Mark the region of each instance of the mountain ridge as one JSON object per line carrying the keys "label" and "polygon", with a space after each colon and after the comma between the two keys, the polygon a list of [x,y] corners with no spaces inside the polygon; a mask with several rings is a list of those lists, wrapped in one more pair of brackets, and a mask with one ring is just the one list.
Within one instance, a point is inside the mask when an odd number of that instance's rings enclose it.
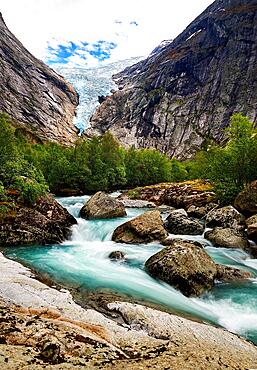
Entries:
{"label": "mountain ridge", "polygon": [[42,139],[57,142],[68,145],[74,143],[77,137],[77,130],[73,123],[73,121],[78,103],[78,96],[74,88],[59,75],[49,67],[32,55],[23,45],[9,30],[0,12],[0,107],[0,111],[6,113],[20,126],[33,131]]}
{"label": "mountain ridge", "polygon": [[232,113],[241,112],[255,122],[257,121],[257,106],[256,102],[257,88],[257,72],[256,68],[257,56],[257,0],[217,0],[203,12],[176,38],[160,47],[160,52],[156,49],[148,58],[128,68],[114,76],[114,80],[118,85],[119,90],[103,102],[91,118],[91,128],[86,132],[89,136],[95,134],[102,134],[106,131],[110,131],[126,146],[133,145],[138,148],[153,147],[165,152],[171,157],[182,159],[191,158],[209,139],[219,143],[224,139],[223,128],[228,126]]}

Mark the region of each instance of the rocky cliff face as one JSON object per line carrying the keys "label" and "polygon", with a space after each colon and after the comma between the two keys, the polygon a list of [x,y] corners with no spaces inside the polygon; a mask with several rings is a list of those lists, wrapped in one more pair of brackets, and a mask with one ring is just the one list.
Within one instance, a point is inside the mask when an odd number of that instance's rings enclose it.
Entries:
{"label": "rocky cliff face", "polygon": [[257,116],[257,0],[217,0],[189,25],[187,29],[173,41],[163,43],[146,59],[126,69],[113,77],[119,86],[119,90],[103,102],[91,119],[91,127],[87,135],[101,134],[109,129],[125,146],[133,144],[137,147],[154,147],[173,156],[183,159],[191,156],[210,139],[220,142],[223,137],[223,128],[228,125],[231,115],[235,112],[241,112],[256,122]]}
{"label": "rocky cliff face", "polygon": [[76,129],[73,123],[73,119],[78,101],[78,97],[73,87],[69,84],[60,76],[42,62],[30,54],[8,29],[0,12],[0,111],[6,112],[16,121],[20,124],[24,124],[28,128],[32,129],[40,138],[67,144],[74,142],[76,138]]}

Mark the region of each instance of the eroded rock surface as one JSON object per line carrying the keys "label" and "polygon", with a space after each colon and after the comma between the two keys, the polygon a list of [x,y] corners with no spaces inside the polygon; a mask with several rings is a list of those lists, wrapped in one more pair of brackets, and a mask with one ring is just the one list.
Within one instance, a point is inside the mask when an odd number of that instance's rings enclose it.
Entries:
{"label": "eroded rock surface", "polygon": [[256,0],[216,0],[199,16],[173,41],[167,42],[158,48],[146,59],[128,68],[114,76],[114,81],[118,84],[119,90],[104,100],[91,119],[91,128],[87,131],[88,135],[99,134],[109,131],[125,145],[135,145],[135,147],[153,147],[181,159],[191,157],[208,141],[213,138],[217,143],[224,139],[224,127],[228,126],[231,115],[235,112],[241,112],[256,122],[256,106],[257,84],[256,77],[257,47],[257,7]]}
{"label": "eroded rock surface", "polygon": [[33,134],[37,134],[40,138],[65,144],[65,145],[74,143],[77,138],[77,130],[73,123],[76,108],[78,104],[78,96],[73,87],[49,67],[29,53],[25,48],[8,29],[0,13],[0,111],[7,113],[19,124],[23,127],[31,129]]}
{"label": "eroded rock surface", "polygon": [[110,311],[115,315],[119,314],[125,325],[121,325],[92,309],[86,310],[77,305],[67,291],[60,291],[50,288],[36,280],[32,279],[30,271],[17,263],[6,259],[0,253],[0,268],[1,272],[0,289],[0,366],[6,370],[19,370],[23,368],[30,370],[38,370],[43,368],[47,370],[82,369],[92,370],[97,368],[105,370],[119,370],[125,368],[129,370],[142,369],[189,369],[202,368],[207,370],[220,369],[237,369],[239,364],[241,369],[257,368],[257,350],[254,345],[239,337],[222,329],[196,322],[143,306],[124,302],[113,302],[108,304]]}

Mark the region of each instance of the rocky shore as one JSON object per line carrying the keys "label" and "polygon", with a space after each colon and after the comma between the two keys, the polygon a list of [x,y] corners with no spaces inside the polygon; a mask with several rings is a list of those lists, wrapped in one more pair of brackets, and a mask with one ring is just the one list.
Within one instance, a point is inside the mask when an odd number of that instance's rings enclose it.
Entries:
{"label": "rocky shore", "polygon": [[125,368],[130,369],[163,369],[167,368],[182,369],[245,369],[257,367],[257,348],[245,340],[222,329],[195,322],[139,305],[123,302],[113,302],[108,305],[109,310],[119,317],[119,323],[92,309],[84,309],[74,302],[69,292],[56,290],[45,285],[33,278],[29,270],[16,262],[6,259],[1,253],[0,258],[0,267],[2,274],[0,285],[0,364],[5,370],[32,369],[85,369],[121,369]]}
{"label": "rocky shore", "polygon": [[[93,309],[89,297],[79,298],[65,289],[51,287],[36,279],[31,271],[17,262],[7,259],[0,253],[0,364],[5,370],[36,369],[123,369],[205,369],[253,369],[257,367],[257,347],[244,339],[221,328],[161,311],[153,305],[148,307],[141,301],[126,300],[123,296],[109,294],[108,299],[99,296],[104,303],[100,311],[97,303]],[[157,239],[165,247],[146,261],[145,270],[155,278],[163,280],[180,290],[186,296],[195,296],[211,288],[216,280],[228,282],[250,278],[251,273],[229,267],[215,264],[207,254],[201,244],[172,237],[167,233],[189,233],[193,235],[204,232],[204,224],[213,227],[214,232],[211,236],[205,235],[221,246],[226,247],[241,246],[245,251],[251,248],[246,237],[256,228],[256,215],[245,216],[236,210],[233,206],[221,207],[213,202],[215,198],[209,184],[200,182],[199,183],[166,184],[138,189],[124,194],[115,202],[110,196],[98,193],[83,207],[92,218],[99,218],[102,214],[102,209],[108,205],[110,217],[116,217],[124,212],[123,202],[129,202],[132,194],[132,208],[138,202],[154,205],[153,209],[121,225],[114,231],[113,238],[119,242],[134,243],[147,243]],[[75,221],[49,197],[48,202],[39,203],[36,209],[49,225],[57,224],[58,219],[64,231],[69,233],[70,227]],[[231,245],[223,245],[222,236],[231,241]],[[165,222],[161,216],[162,212],[169,215]],[[172,209],[182,205],[183,209]],[[67,234],[61,234],[62,240]],[[122,259],[127,257],[121,254]]]}

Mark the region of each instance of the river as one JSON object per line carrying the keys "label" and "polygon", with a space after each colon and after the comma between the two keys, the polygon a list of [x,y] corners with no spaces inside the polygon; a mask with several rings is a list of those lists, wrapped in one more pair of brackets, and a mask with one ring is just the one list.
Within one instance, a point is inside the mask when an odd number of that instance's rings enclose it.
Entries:
{"label": "river", "polygon": [[[164,306],[178,313],[186,314],[199,319],[220,325],[233,332],[244,336],[257,344],[257,260],[251,259],[248,254],[238,249],[215,248],[201,236],[179,236],[180,238],[197,240],[205,243],[207,252],[216,262],[244,269],[252,272],[255,277],[242,283],[217,283],[214,289],[198,298],[187,298],[173,288],[150,277],[144,270],[144,264],[147,259],[163,247],[157,243],[153,243],[145,245],[130,245],[118,244],[111,241],[112,232],[120,224],[144,212],[146,209],[127,209],[127,217],[123,218],[104,220],[85,220],[79,217],[79,212],[84,203],[88,200],[90,196],[70,197],[57,199],[73,215],[77,218],[78,224],[73,227],[72,239],[59,245],[8,248],[5,252],[6,256],[23,263],[39,273],[49,276],[51,280],[63,285],[76,288],[81,291],[94,291],[102,289],[106,289],[138,299],[147,301]],[[109,253],[116,250],[124,251],[126,258],[125,262],[113,262],[108,257]]]}

